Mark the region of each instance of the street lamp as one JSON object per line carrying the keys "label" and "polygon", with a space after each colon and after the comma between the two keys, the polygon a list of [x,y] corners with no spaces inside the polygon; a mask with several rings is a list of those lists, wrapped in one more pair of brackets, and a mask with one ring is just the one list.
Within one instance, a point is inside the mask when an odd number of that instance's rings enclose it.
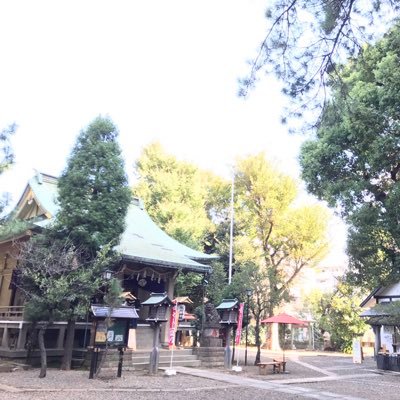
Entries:
{"label": "street lamp", "polygon": [[246,327],[245,349],[245,366],[247,366],[247,355],[248,339],[248,335],[249,317],[249,307],[250,297],[251,297],[253,292],[252,289],[246,289],[247,301],[247,305],[246,318],[247,322]]}

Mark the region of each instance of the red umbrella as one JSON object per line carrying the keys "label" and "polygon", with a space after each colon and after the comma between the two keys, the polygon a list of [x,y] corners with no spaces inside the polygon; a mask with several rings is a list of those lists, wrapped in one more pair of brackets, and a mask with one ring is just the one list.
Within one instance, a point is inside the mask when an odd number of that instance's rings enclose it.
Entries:
{"label": "red umbrella", "polygon": [[275,316],[270,317],[261,321],[261,323],[274,323],[289,324],[306,325],[306,322],[298,319],[285,313],[282,313]]}
{"label": "red umbrella", "polygon": [[[278,323],[286,325],[287,324],[306,325],[308,324],[304,321],[298,319],[285,313],[281,313],[277,315],[270,317],[261,321],[261,323]],[[284,350],[285,344],[282,349],[283,353],[283,361],[285,361],[285,355]],[[285,326],[284,329],[285,331]]]}

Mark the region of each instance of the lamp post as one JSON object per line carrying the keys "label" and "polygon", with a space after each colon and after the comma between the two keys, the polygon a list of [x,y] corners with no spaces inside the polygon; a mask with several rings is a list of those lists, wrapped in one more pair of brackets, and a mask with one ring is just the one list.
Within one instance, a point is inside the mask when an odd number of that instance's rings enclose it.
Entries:
{"label": "lamp post", "polygon": [[247,320],[246,328],[245,347],[245,366],[247,366],[247,355],[248,339],[248,335],[249,317],[249,305],[250,297],[252,294],[252,289],[247,289],[246,291],[247,299],[246,322]]}

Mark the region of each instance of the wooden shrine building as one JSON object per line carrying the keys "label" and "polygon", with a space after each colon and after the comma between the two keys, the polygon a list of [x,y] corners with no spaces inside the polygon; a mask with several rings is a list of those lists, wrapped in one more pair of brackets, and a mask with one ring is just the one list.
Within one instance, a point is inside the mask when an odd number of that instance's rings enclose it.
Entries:
{"label": "wooden shrine building", "polygon": [[[158,227],[146,212],[140,199],[133,198],[126,216],[126,228],[116,249],[122,256],[121,262],[116,276],[120,279],[125,292],[138,300],[136,306],[148,299],[152,292],[166,292],[170,298],[174,298],[174,289],[177,277],[180,272],[192,272],[206,275],[212,271],[208,263],[217,256],[204,254],[180,243],[168,235]],[[24,319],[24,297],[13,283],[13,272],[16,266],[15,254],[17,241],[26,240],[38,230],[44,229],[57,213],[57,178],[45,174],[37,173],[28,183],[14,211],[14,218],[29,222],[29,228],[17,235],[3,235],[0,240],[0,357],[18,358],[26,356],[26,339],[30,323]],[[138,308],[139,318],[136,329],[130,331],[129,346],[134,349],[147,349],[151,347],[150,325],[145,322],[147,315],[145,309]],[[67,322],[56,322],[49,328],[45,338],[49,356],[57,356],[62,354]],[[84,349],[88,342],[88,329],[90,329],[90,320],[77,322],[75,336],[74,349]],[[161,343],[167,343],[167,331],[162,330]]]}

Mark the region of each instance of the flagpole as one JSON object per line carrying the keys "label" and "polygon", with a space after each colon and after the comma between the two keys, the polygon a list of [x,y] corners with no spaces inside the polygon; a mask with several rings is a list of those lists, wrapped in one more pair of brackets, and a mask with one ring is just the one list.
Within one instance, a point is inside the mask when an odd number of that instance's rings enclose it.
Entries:
{"label": "flagpole", "polygon": [[165,371],[165,375],[169,376],[172,375],[176,375],[176,369],[175,371],[172,367],[175,342],[175,333],[177,329],[177,320],[178,314],[177,316],[178,308],[178,303],[175,299],[175,304],[172,310],[171,311],[170,319],[169,338],[169,344],[171,347],[170,368],[166,370]]}
{"label": "flagpole", "polygon": [[233,170],[231,188],[231,210],[230,215],[231,219],[230,224],[230,237],[229,256],[229,260],[228,279],[228,283],[230,286],[232,279],[232,268],[233,248],[233,236],[234,216],[234,181],[235,175]]}

